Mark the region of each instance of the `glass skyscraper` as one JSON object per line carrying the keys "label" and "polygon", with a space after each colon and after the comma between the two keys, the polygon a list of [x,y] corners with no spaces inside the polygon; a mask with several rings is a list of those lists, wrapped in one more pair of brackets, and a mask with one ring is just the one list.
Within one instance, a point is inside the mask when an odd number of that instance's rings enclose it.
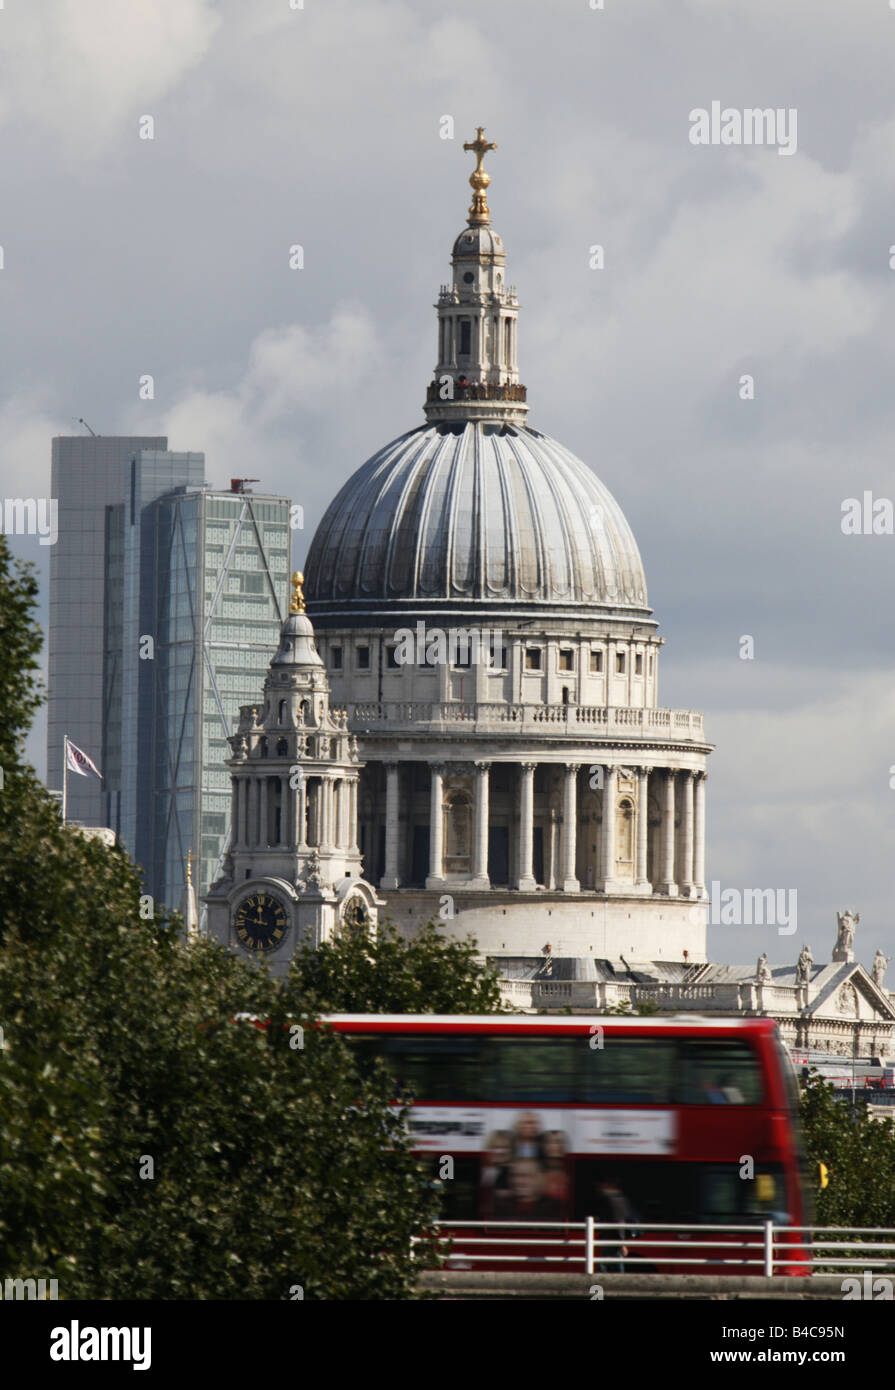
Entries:
{"label": "glass skyscraper", "polygon": [[285,498],[181,488],[157,500],[147,509],[146,524],[151,537],[152,592],[146,595],[154,610],[154,657],[140,661],[147,683],[142,692],[141,732],[151,776],[144,779],[138,799],[137,854],[155,896],[170,906],[179,906],[188,849],[197,857],[196,888],[201,897],[215,877],[228,841],[231,797],[227,739],[238,723],[240,705],[257,703],[287,608],[290,549],[289,501]]}
{"label": "glass skyscraper", "polygon": [[[48,786],[62,788],[63,737],[66,733],[97,762],[104,774],[104,728],[114,697],[107,686],[109,634],[105,625],[109,564],[118,565],[118,600],[122,602],[120,558],[121,526],[111,544],[119,553],[109,553],[108,508],[122,507],[130,489],[134,456],[141,450],[166,451],[167,439],[157,436],[58,436],[52,440],[51,495],[58,503],[58,542],[51,548],[48,647],[48,699],[47,772]],[[69,779],[69,817],[90,825],[110,824],[103,782],[75,775]],[[166,486],[189,482],[191,477],[176,475]],[[111,675],[113,682],[120,679],[120,672]]]}
{"label": "glass skyscraper", "polygon": [[52,495],[59,503],[59,537],[51,556],[49,669],[48,783],[61,786],[63,736],[65,732],[99,764],[104,780],[69,775],[69,818],[114,829],[143,871],[146,892],[168,907],[179,908],[188,849],[196,856],[195,888],[200,895],[214,878],[229,830],[230,789],[227,738],[238,720],[239,705],[258,700],[287,604],[291,536],[288,499],[205,489],[205,455],[168,451],[164,437],[61,437],[53,441]]}

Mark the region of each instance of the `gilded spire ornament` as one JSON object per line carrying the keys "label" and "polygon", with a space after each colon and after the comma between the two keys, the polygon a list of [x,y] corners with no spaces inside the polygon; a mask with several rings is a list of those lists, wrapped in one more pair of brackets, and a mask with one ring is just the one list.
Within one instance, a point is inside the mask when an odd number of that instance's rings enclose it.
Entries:
{"label": "gilded spire ornament", "polygon": [[186,857],[186,880],[187,884],[192,884],[192,866],[193,856],[192,849],[189,847]]}
{"label": "gilded spire ornament", "polygon": [[489,151],[497,149],[497,144],[484,140],[484,127],[478,127],[475,141],[464,143],[463,150],[475,153],[477,157],[476,168],[470,176],[469,182],[474,191],[473,201],[469,209],[469,225],[487,225],[490,220],[490,210],[487,202],[486,191],[490,181],[490,177],[483,167],[483,157]]}
{"label": "gilded spire ornament", "polygon": [[292,598],[290,608],[290,614],[305,614],[305,602],[303,592],[304,574],[299,571],[295,571],[292,576]]}

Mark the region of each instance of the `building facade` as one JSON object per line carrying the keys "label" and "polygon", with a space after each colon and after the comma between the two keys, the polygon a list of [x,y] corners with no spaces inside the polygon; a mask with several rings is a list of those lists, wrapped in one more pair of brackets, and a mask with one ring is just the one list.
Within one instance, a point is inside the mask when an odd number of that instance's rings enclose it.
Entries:
{"label": "building facade", "polygon": [[[68,735],[100,764],[109,709],[116,697],[107,686],[117,678],[107,665],[106,608],[109,564],[119,565],[117,593],[120,599],[120,535],[112,542],[118,553],[109,551],[107,508],[122,505],[129,491],[132,459],[138,450],[166,450],[167,438],[155,436],[60,436],[52,439],[51,496],[58,502],[58,538],[50,553],[48,672],[47,785],[62,788],[64,735]],[[75,777],[69,787],[69,816],[90,825],[109,824],[103,784],[92,778]]]}
{"label": "building facade", "polygon": [[241,708],[238,730],[230,737],[231,839],[217,878],[205,896],[208,935],[223,945],[268,963],[274,975],[284,975],[299,944],[318,946],[344,930],[363,926],[375,929],[382,900],[362,876],[362,859],[357,840],[359,758],[356,738],[349,732],[346,711],[331,708],[329,684],[305,609],[300,574],[294,576],[291,604],[259,700]]}
{"label": "building facade", "polygon": [[256,697],[287,609],[290,548],[289,501],[284,498],[241,492],[181,489],[159,498],[146,510],[145,525],[149,556],[145,589],[147,632],[154,634],[154,658],[133,663],[142,682],[138,756],[141,769],[134,851],[158,900],[177,908],[184,889],[187,852],[193,850],[197,891],[201,895],[216,877],[229,837],[230,781],[225,764],[228,739],[236,729],[240,707]]}
{"label": "building facade", "polygon": [[705,961],[705,798],[708,744],[699,713],[659,706],[659,638],[636,541],[616,500],[583,462],[529,423],[527,391],[519,375],[519,297],[507,281],[505,246],[490,224],[483,156],[489,146],[481,133],[468,147],[478,156],[468,223],[453,243],[451,280],[437,296],[437,362],[424,407],[425,421],[375,453],[343,486],[317,528],[307,558],[308,604],[337,703],[346,705],[365,765],[359,782],[359,836],[367,873],[386,898],[388,915],[406,932],[434,917],[460,936],[473,933],[482,952],[512,970],[535,968],[547,943],[566,956]]}
{"label": "building facade", "polygon": [[62,779],[62,739],[65,733],[97,761],[104,779],[69,777],[67,810],[71,820],[112,829],[143,870],[145,890],[168,908],[179,909],[184,893],[187,853],[194,851],[196,886],[203,892],[216,875],[228,836],[229,780],[223,760],[242,705],[257,694],[287,606],[291,535],[288,500],[236,490],[215,492],[206,489],[204,454],[169,451],[165,437],[87,437],[53,440],[52,495],[58,499],[59,538],[51,553],[48,704],[48,782]]}

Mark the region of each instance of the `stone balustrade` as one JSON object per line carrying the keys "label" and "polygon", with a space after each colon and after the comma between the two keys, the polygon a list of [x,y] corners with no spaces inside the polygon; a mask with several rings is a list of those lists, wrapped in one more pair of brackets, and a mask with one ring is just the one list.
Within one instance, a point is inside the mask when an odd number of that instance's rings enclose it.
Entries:
{"label": "stone balustrade", "polygon": [[350,727],[357,732],[370,731],[377,726],[386,726],[386,731],[442,732],[452,727],[460,727],[472,732],[544,737],[546,732],[571,737],[598,732],[606,736],[698,742],[704,742],[703,716],[695,711],[615,706],[540,705],[503,702],[421,701],[369,701],[351,706]]}

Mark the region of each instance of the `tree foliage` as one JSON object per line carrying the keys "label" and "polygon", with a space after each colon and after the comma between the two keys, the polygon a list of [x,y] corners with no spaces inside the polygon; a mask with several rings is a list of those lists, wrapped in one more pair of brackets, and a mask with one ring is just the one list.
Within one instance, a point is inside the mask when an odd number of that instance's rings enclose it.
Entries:
{"label": "tree foliage", "polygon": [[491,1014],[503,1011],[496,971],[481,964],[472,938],[463,943],[443,936],[431,920],[413,938],[405,939],[391,923],[381,923],[374,933],[360,928],[315,948],[305,944],[293,958],[285,993],[286,1005],[298,1011],[380,1013]]}
{"label": "tree foliage", "polygon": [[816,1181],[817,1165],[823,1163],[828,1168],[828,1187],[817,1190],[817,1223],[821,1225],[895,1226],[895,1130],[889,1122],[869,1117],[861,1106],[853,1114],[851,1106],[835,1098],[832,1086],[814,1072],[809,1077],[801,1098],[801,1119],[811,1179]]}
{"label": "tree foliage", "polygon": [[[281,989],[267,974],[207,942],[185,944],[176,918],[139,918],[140,879],[127,857],[62,825],[56,805],[20,758],[21,742],[37,692],[33,578],[12,564],[0,537],[0,610],[5,646],[0,675],[0,740],[4,773],[0,808],[0,1269],[8,1277],[57,1278],[61,1298],[268,1299],[313,1298],[404,1298],[413,1291],[410,1239],[427,1228],[435,1211],[383,1075],[360,1081],[344,1043],[290,999],[291,1031]],[[235,1017],[246,1012],[273,1023],[265,1028]]]}

